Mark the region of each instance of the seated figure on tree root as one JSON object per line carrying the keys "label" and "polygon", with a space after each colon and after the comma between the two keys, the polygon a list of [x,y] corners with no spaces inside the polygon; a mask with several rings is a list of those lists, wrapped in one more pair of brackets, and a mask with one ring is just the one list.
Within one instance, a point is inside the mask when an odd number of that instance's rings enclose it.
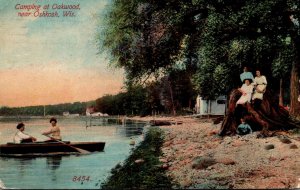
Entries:
{"label": "seated figure on tree root", "polygon": [[243,118],[240,119],[241,123],[237,128],[236,132],[238,133],[236,134],[242,135],[251,134],[252,132],[252,130],[249,124],[245,122],[247,121]]}
{"label": "seated figure on tree root", "polygon": [[264,94],[266,90],[267,82],[266,78],[263,74],[262,76],[261,73],[259,69],[257,69],[256,72],[256,76],[254,80],[255,91],[252,97],[252,100],[258,99],[263,100],[263,94]]}
{"label": "seated figure on tree root", "polygon": [[242,93],[242,95],[236,103],[237,105],[240,104],[244,104],[248,102],[250,103],[251,102],[251,98],[253,90],[253,84],[252,86],[249,79],[245,79],[245,81],[241,88],[237,89]]}
{"label": "seated figure on tree root", "polygon": [[230,94],[227,113],[222,123],[219,135],[223,136],[236,134],[238,125],[240,124],[240,118],[246,118],[246,122],[250,125],[253,131],[261,131],[257,136],[262,137],[273,136],[278,131],[285,131],[296,128],[300,128],[300,122],[295,120],[291,116],[290,118],[289,112],[282,107],[278,105],[278,100],[274,97],[274,93],[267,90],[264,94],[263,100],[258,100],[261,101],[260,106],[255,109],[253,105],[248,103],[235,105],[236,103],[241,96],[241,92],[237,89],[234,89]]}
{"label": "seated figure on tree root", "polygon": [[241,82],[245,83],[243,82],[247,79],[249,79],[251,83],[254,79],[252,72],[250,72],[248,67],[246,65],[243,69],[243,73],[240,74],[240,75]]}
{"label": "seated figure on tree root", "polygon": [[[246,67],[241,75],[240,74],[241,80],[245,83],[242,87],[238,89],[234,89],[230,94],[227,112],[223,120],[220,131],[219,135],[221,136],[237,134],[237,130],[240,123],[241,118],[245,119],[246,123],[250,125],[252,131],[261,131],[256,137],[263,137],[272,136],[279,131],[287,131],[296,128],[300,129],[300,121],[295,120],[290,116],[288,111],[278,104],[278,101],[274,95],[274,93],[269,90],[266,90],[267,82],[265,76],[262,76],[260,72],[256,72],[256,82],[251,76],[252,72],[248,72]],[[256,83],[255,94],[252,99],[253,87]],[[249,84],[252,82],[249,80],[253,80],[253,84]]]}

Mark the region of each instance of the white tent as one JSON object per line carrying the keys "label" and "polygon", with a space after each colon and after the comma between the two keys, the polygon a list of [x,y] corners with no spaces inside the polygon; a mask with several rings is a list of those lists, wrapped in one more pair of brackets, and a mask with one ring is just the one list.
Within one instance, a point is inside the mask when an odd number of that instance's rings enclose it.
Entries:
{"label": "white tent", "polygon": [[214,100],[208,100],[204,99],[198,95],[196,101],[196,110],[197,114],[202,115],[225,115],[226,111],[226,96],[220,96]]}

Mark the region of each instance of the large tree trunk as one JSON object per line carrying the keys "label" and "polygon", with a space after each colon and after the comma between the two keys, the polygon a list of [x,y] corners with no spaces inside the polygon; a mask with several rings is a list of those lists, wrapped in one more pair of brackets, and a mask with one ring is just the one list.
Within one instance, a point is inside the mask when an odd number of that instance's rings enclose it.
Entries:
{"label": "large tree trunk", "polygon": [[274,131],[283,130],[289,130],[295,128],[300,128],[300,122],[290,119],[288,111],[278,104],[278,100],[273,99],[272,94],[267,90],[262,101],[257,100],[252,104],[248,103],[241,105],[236,106],[237,101],[242,94],[236,89],[231,92],[229,102],[228,111],[223,121],[220,132],[220,136],[229,135],[237,134],[236,133],[237,126],[241,123],[240,120],[242,116],[251,127],[255,131],[261,131],[261,136],[268,136],[272,135]]}
{"label": "large tree trunk", "polygon": [[294,116],[295,117],[299,117],[300,115],[300,102],[298,101],[299,91],[299,69],[298,56],[292,67],[291,73],[290,88],[290,114]]}
{"label": "large tree trunk", "polygon": [[284,91],[283,84],[283,80],[281,77],[280,82],[280,86],[279,101],[279,105],[282,106],[283,106],[283,101]]}
{"label": "large tree trunk", "polygon": [[175,117],[176,113],[175,104],[174,105],[173,91],[171,85],[171,81],[169,81],[169,87],[171,99],[172,107],[173,114]]}

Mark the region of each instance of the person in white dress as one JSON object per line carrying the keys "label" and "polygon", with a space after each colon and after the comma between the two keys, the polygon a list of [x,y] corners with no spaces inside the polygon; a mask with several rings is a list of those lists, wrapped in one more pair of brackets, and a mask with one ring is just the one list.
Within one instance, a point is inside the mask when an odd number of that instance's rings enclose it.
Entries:
{"label": "person in white dress", "polygon": [[252,100],[258,99],[263,100],[263,94],[265,93],[267,85],[267,81],[265,76],[261,74],[260,70],[256,70],[256,76],[254,80],[253,84],[255,87],[255,91],[252,97]]}
{"label": "person in white dress", "polygon": [[248,102],[250,103],[251,101],[251,97],[253,90],[253,85],[251,85],[250,80],[246,79],[244,84],[243,84],[241,88],[237,89],[242,93],[242,95],[239,100],[238,100],[236,104],[238,105],[239,104],[244,104]]}

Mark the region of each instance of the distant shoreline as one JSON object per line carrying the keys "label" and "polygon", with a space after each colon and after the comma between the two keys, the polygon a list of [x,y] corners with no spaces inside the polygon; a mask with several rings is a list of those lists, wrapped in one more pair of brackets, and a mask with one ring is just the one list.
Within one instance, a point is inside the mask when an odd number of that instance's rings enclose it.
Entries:
{"label": "distant shoreline", "polygon": [[[84,115],[78,116],[68,116],[56,115],[40,116],[32,116],[24,115],[21,115],[17,116],[0,116],[0,119],[16,119],[20,118],[33,119],[49,119],[53,117],[60,119],[65,118],[89,118],[91,117],[89,116]],[[118,116],[92,116],[91,118],[118,118]]]}

